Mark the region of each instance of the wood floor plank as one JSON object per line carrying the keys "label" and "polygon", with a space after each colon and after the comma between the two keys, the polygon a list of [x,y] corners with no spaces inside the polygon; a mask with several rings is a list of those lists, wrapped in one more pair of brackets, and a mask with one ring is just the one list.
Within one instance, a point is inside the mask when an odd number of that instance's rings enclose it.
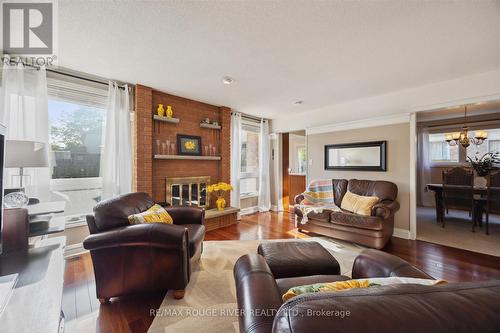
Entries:
{"label": "wood floor plank", "polygon": [[[63,300],[63,307],[67,320],[72,321],[67,325],[69,333],[77,332],[122,333],[146,333],[154,318],[150,316],[150,309],[159,308],[165,294],[145,295],[115,299],[109,305],[100,305],[95,296],[95,283],[91,258],[88,253],[66,262],[65,281]],[[418,267],[436,278],[441,278],[452,282],[482,280],[500,279],[500,258],[443,246],[420,241],[405,240],[393,237],[384,251],[398,256]],[[293,215],[286,213],[258,213],[253,215],[243,216],[239,223],[228,227],[207,232],[205,240],[237,240],[300,238],[301,234],[296,231]]]}

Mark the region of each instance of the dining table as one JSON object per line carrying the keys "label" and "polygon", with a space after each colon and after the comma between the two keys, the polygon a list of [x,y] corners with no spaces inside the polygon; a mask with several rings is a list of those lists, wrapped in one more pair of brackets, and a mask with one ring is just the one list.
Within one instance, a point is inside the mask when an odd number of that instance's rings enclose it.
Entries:
{"label": "dining table", "polygon": [[[436,183],[426,184],[427,189],[434,192],[435,196],[435,202],[436,216],[437,222],[443,222],[444,216],[443,192],[443,184]],[[474,186],[474,194],[485,196],[487,193],[487,187],[479,186]],[[464,188],[468,188],[465,185]]]}

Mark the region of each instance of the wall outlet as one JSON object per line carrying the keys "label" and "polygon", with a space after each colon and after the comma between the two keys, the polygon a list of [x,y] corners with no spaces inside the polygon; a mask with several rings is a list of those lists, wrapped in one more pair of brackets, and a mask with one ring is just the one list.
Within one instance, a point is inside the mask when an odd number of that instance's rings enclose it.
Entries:
{"label": "wall outlet", "polygon": [[313,164],[313,159],[309,159],[308,164],[310,166],[314,165]]}

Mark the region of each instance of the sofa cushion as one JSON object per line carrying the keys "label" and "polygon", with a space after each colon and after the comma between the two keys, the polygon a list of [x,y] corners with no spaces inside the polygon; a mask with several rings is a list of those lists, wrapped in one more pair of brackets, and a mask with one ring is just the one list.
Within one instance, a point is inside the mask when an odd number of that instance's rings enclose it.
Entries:
{"label": "sofa cushion", "polygon": [[331,212],[330,222],[333,224],[359,228],[365,229],[376,230],[383,230],[383,222],[382,218],[375,216],[364,216],[356,214],[344,210],[340,212]]}
{"label": "sofa cushion", "polygon": [[348,183],[347,190],[353,193],[364,196],[374,196],[378,197],[380,201],[385,201],[387,200],[392,201],[396,200],[398,192],[397,185],[391,182],[387,181],[379,181],[363,180],[351,179]]}
{"label": "sofa cushion", "polygon": [[309,276],[306,276],[287,278],[276,279],[276,283],[281,296],[289,290],[289,289],[297,286],[306,285],[317,283],[323,283],[349,280],[350,278],[346,276],[342,275],[313,275]]}
{"label": "sofa cushion", "polygon": [[375,196],[364,196],[360,195],[347,191],[347,193],[345,194],[341,204],[341,208],[350,212],[361,215],[366,216],[370,216],[372,211],[372,207],[379,202],[379,198]]}
{"label": "sofa cushion", "polygon": [[154,223],[158,223],[173,224],[173,220],[169,213],[161,206],[156,204],[151,207],[145,211],[137,214],[133,214],[127,217],[130,223],[131,224]]}
{"label": "sofa cushion", "polygon": [[138,192],[134,193],[131,193],[119,196],[99,202],[94,208],[95,224],[99,232],[107,231],[112,229],[129,225],[128,216],[146,211],[155,204],[154,200],[147,194],[142,192]]}
{"label": "sofa cushion", "polygon": [[331,214],[334,211],[330,210],[326,210],[326,209],[321,212],[322,213],[311,212],[307,214],[308,219],[317,220],[317,221],[326,222],[330,222]]}

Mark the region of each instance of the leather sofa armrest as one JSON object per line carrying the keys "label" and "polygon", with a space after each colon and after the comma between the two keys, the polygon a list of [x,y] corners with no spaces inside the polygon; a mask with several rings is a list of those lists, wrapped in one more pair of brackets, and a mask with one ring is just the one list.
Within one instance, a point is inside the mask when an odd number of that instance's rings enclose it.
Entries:
{"label": "leather sofa armrest", "polygon": [[304,196],[303,194],[299,194],[295,196],[294,200],[295,204],[300,204],[303,199],[304,201]]}
{"label": "leather sofa armrest", "polygon": [[380,277],[407,277],[428,279],[432,279],[434,278],[419,269],[413,266],[404,260],[396,256],[380,251],[372,249],[368,249],[361,252],[355,259],[352,271],[352,279]]}
{"label": "leather sofa armrest", "polygon": [[395,200],[396,201],[383,201],[377,204],[372,207],[372,216],[378,216],[383,218],[384,219],[388,218],[393,215],[398,211],[400,207],[399,202]]}
{"label": "leather sofa armrest", "polygon": [[168,206],[163,208],[170,214],[173,220],[175,225],[192,224],[203,224],[205,216],[205,210],[203,209],[190,207],[172,206]]}
{"label": "leather sofa armrest", "polygon": [[100,233],[93,234],[85,238],[83,245],[85,249],[92,250],[96,250],[108,248],[131,246],[136,246],[153,247],[168,250],[187,250],[188,233],[186,228],[181,226],[159,223],[152,223],[148,224],[140,224],[123,227]]}
{"label": "leather sofa armrest", "polygon": [[281,296],[272,273],[264,258],[258,254],[249,254],[239,258],[235,264],[234,269],[234,273],[239,313],[239,322],[240,332],[265,333],[271,332],[275,315],[282,304]]}

